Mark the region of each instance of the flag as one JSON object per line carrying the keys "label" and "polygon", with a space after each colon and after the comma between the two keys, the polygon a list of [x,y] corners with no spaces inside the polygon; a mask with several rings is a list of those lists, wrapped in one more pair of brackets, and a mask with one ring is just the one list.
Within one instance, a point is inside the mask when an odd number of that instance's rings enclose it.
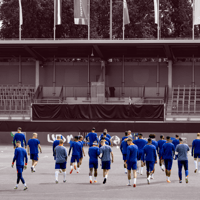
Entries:
{"label": "flag", "polygon": [[88,7],[88,0],[74,0],[74,23],[78,25],[88,25],[88,16],[89,12]]}
{"label": "flag", "polygon": [[158,8],[158,0],[154,0],[154,6],[155,20],[155,24],[158,24],[158,17],[159,13]]}
{"label": "flag", "polygon": [[62,9],[62,0],[55,0],[55,25],[61,25],[62,19],[61,21]]}
{"label": "flag", "polygon": [[21,0],[19,0],[19,19],[20,17],[19,21],[20,27],[23,23],[23,19],[22,10]]}
{"label": "flag", "polygon": [[126,0],[123,0],[123,13],[124,17],[123,15],[124,25],[125,25],[130,23],[129,12],[128,13],[128,8]]}
{"label": "flag", "polygon": [[193,24],[196,25],[200,24],[200,0],[194,0],[193,3],[193,11],[194,15]]}

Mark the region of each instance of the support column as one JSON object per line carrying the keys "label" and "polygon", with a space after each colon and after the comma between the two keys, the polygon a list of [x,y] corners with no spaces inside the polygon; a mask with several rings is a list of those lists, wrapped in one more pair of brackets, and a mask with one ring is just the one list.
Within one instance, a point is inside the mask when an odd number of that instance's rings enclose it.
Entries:
{"label": "support column", "polygon": [[169,93],[169,97],[171,97],[172,93],[172,60],[169,60],[168,63],[168,83]]}
{"label": "support column", "polygon": [[90,94],[90,57],[88,54],[88,75],[87,88],[88,86],[87,91],[87,97],[88,99],[91,95]]}
{"label": "support column", "polygon": [[123,54],[122,67],[122,92],[121,90],[122,97],[124,97],[124,93],[125,79],[125,67],[124,56]]}
{"label": "support column", "polygon": [[57,95],[56,94],[56,89],[55,91],[56,83],[56,64],[55,57],[54,55],[53,69],[53,96]]}
{"label": "support column", "polygon": [[21,86],[22,84],[22,68],[21,55],[19,57],[19,78],[18,85]]}
{"label": "support column", "polygon": [[159,91],[160,81],[160,61],[158,58],[157,67],[157,78],[156,82],[157,88],[157,93],[156,93],[158,97],[160,95]]}
{"label": "support column", "polygon": [[195,87],[195,59],[193,55],[193,59],[192,70],[192,87]]}
{"label": "support column", "polygon": [[37,91],[37,89],[39,85],[39,60],[36,60],[36,64],[35,77],[35,88]]}

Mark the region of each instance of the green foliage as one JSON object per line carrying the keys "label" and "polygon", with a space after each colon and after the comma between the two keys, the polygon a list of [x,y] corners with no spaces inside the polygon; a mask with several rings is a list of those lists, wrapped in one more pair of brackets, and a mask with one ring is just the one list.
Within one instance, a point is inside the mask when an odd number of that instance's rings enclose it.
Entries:
{"label": "green foliage", "polygon": [[[161,30],[161,38],[192,38],[192,8],[190,0],[160,0]],[[22,0],[23,15],[22,38],[53,38],[54,12],[54,0]],[[130,18],[131,23],[125,26],[125,38],[157,38],[157,26],[154,22],[154,7],[153,0],[127,0]],[[104,38],[108,39],[110,36],[110,0],[91,0],[90,17],[90,36],[92,39],[99,38]],[[84,25],[74,25],[74,0],[62,0],[62,25],[56,26],[56,38],[88,38],[88,27]],[[0,9],[0,19],[2,22],[2,26],[0,30],[0,38],[19,38],[19,5],[18,0],[3,0]],[[123,9],[122,0],[113,0],[113,38],[117,39],[122,37],[122,29]],[[194,35],[199,36],[199,26],[196,26]]]}

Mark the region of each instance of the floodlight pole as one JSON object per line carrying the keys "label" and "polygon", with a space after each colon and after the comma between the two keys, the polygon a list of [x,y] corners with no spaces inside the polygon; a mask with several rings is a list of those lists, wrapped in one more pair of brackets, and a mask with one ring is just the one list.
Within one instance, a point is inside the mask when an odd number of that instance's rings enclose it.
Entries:
{"label": "floodlight pole", "polygon": [[124,0],[123,3],[123,29],[122,27],[123,31],[123,41],[124,39],[125,30],[124,17]]}
{"label": "floodlight pole", "polygon": [[159,41],[160,37],[160,13],[159,6],[160,8],[159,4],[159,0],[157,1],[158,5],[157,4],[158,8],[157,7],[158,11],[158,17],[157,15],[158,19],[157,22],[158,20],[157,31],[157,38]]}
{"label": "floodlight pole", "polygon": [[193,12],[192,25],[192,38],[194,41],[194,32],[195,24],[194,26],[195,14],[195,0],[193,0]]}
{"label": "floodlight pole", "polygon": [[90,0],[88,0],[88,40],[90,40]]}
{"label": "floodlight pole", "polygon": [[56,38],[56,0],[54,0],[54,41]]}

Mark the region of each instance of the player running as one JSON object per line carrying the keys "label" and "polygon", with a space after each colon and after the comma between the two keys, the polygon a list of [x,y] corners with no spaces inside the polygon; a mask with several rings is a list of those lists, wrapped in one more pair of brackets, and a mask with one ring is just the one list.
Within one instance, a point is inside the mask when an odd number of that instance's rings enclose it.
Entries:
{"label": "player running", "polygon": [[179,183],[182,183],[182,166],[184,166],[185,172],[185,180],[187,184],[188,182],[188,177],[189,173],[188,168],[188,159],[187,152],[190,150],[188,145],[187,144],[183,144],[183,140],[180,138],[179,137],[180,144],[178,144],[175,150],[178,155],[178,163]]}
{"label": "player running", "polygon": [[[141,160],[141,166],[140,173],[142,176],[143,172],[144,162],[142,160],[143,150],[144,146],[148,143],[147,141],[143,139],[143,135],[141,133],[138,135],[138,139],[137,140],[133,140],[133,142],[136,146],[137,145],[139,153],[138,157],[138,161]],[[137,168],[138,170],[139,172],[139,167]]]}
{"label": "player running", "polygon": [[[176,135],[174,140],[172,142],[174,145],[176,149],[176,146],[180,143],[179,140],[179,135]],[[175,160],[177,160],[177,155],[175,155]]]}
{"label": "player running", "polygon": [[97,142],[94,142],[92,147],[89,147],[88,153],[89,157],[89,170],[90,170],[89,172],[90,184],[92,184],[92,180],[93,168],[94,170],[94,183],[97,183],[97,177],[98,161],[98,157],[100,154],[99,148]]}
{"label": "player running", "polygon": [[166,141],[165,139],[164,141],[164,135],[160,135],[160,140],[156,143],[158,143],[158,150],[159,162],[160,168],[163,172],[164,171],[164,167],[165,167],[163,158],[162,157],[162,147],[164,143],[165,145]]}
{"label": "player running", "polygon": [[93,126],[92,131],[93,132],[88,133],[86,137],[87,142],[89,138],[89,147],[93,146],[93,144],[96,140],[98,144],[99,140],[97,134],[96,132],[95,134],[95,129]]}
{"label": "player running", "polygon": [[166,137],[167,141],[164,145],[163,143],[162,150],[162,157],[164,160],[165,166],[166,178],[168,179],[166,179],[168,183],[172,182],[170,180],[171,170],[173,162],[173,158],[175,154],[175,148],[174,144],[171,143],[171,140],[169,136],[168,136]]}
{"label": "player running", "polygon": [[[59,140],[59,145],[55,147],[55,151],[54,149],[56,159],[55,166],[55,170],[62,170],[63,174],[63,181],[65,184],[66,180],[66,173],[67,157],[67,151],[65,147],[63,145],[63,140]],[[59,171],[55,171],[55,182],[58,183],[58,177]]]}
{"label": "player running", "polygon": [[[17,177],[17,183],[15,188],[14,186],[14,189],[18,189],[18,185],[20,181],[21,180],[24,185],[24,190],[27,190],[28,189],[25,182],[24,178],[22,176],[23,169],[26,169],[27,168],[27,164],[28,160],[27,153],[25,149],[21,147],[21,141],[17,141],[16,143],[16,147],[17,147],[15,150],[14,157],[12,163],[12,167],[14,166],[14,162],[16,161]],[[24,161],[25,159],[25,163],[24,165]]]}
{"label": "player running", "polygon": [[137,145],[135,145],[132,143],[132,139],[130,138],[128,138],[127,143],[128,143],[127,152],[127,161],[128,177],[128,182],[129,180],[128,186],[132,185],[131,184],[130,182],[131,180],[131,168],[133,171],[133,175],[134,179],[132,180],[134,180],[133,187],[136,187],[136,183],[137,173],[136,174],[137,166],[137,160],[139,153]]}
{"label": "player running", "polygon": [[105,137],[108,142],[109,140],[110,146],[113,146],[112,139],[111,141],[111,136],[108,134],[107,129],[104,129],[104,132],[101,134],[100,139],[101,141],[102,137]]}
{"label": "player running", "polygon": [[[103,184],[105,184],[108,177],[108,174],[111,167],[111,161],[112,161],[113,164],[114,160],[114,157],[111,147],[105,144],[105,140],[101,140],[101,145],[102,145],[100,149],[100,156],[102,163],[103,175],[104,179]],[[112,160],[111,160],[110,155],[111,153],[112,159]]]}
{"label": "player running", "polygon": [[13,139],[14,150],[16,147],[16,143],[17,141],[21,141],[21,147],[24,147],[25,144],[25,150],[26,148],[26,138],[24,134],[25,133],[20,132],[22,131],[22,128],[20,127],[18,127],[17,132],[14,136]]}
{"label": "player running", "polygon": [[29,156],[30,154],[30,160],[31,158],[32,162],[31,172],[35,172],[36,171],[35,168],[38,163],[39,158],[38,153],[39,153],[38,149],[39,149],[41,154],[42,152],[42,151],[41,147],[40,142],[37,138],[38,134],[37,133],[33,133],[33,135],[32,139],[30,139],[28,140],[27,151]]}
{"label": "player running", "polygon": [[79,138],[78,142],[81,144],[82,150],[82,154],[80,154],[79,165],[80,163],[79,168],[79,170],[82,163],[83,157],[84,156],[85,158],[85,154],[83,146],[84,142],[83,144],[83,137],[84,136],[80,135],[77,137]]}
{"label": "player running", "polygon": [[[152,139],[152,143],[155,147],[158,154],[158,144],[156,140],[155,141],[156,135],[154,134],[150,134],[149,137],[150,138]],[[153,173],[152,172],[150,178],[153,179],[154,179],[155,167],[156,162],[157,164],[157,159],[156,159],[154,164],[154,168]]]}
{"label": "player running", "polygon": [[[60,140],[61,140],[61,136],[57,136],[57,138],[53,143],[53,152],[54,160],[56,160],[55,149],[59,144]],[[62,173],[62,171],[60,168],[59,172]]]}
{"label": "player running", "polygon": [[[200,133],[197,133],[197,139],[193,140],[192,145],[192,150],[191,155],[194,156],[194,160],[195,168],[194,173],[196,173],[198,171],[200,174]],[[197,160],[198,158],[198,162]]]}
{"label": "player running", "polygon": [[126,163],[127,157],[126,159],[127,155],[127,149],[128,145],[127,142],[128,138],[125,138],[122,142],[120,146],[120,149],[123,156],[124,166],[124,170],[126,175],[127,173],[127,161]]}
{"label": "player running", "polygon": [[127,138],[128,138],[128,131],[125,131],[125,136],[122,137],[122,141]]}
{"label": "player running", "polygon": [[147,183],[150,184],[150,179],[152,174],[154,170],[154,165],[156,161],[157,157],[156,151],[156,147],[152,144],[152,139],[150,138],[148,139],[148,143],[149,144],[145,145],[144,149],[143,158],[143,162],[146,161],[147,177]]}
{"label": "player running", "polygon": [[70,174],[72,174],[73,170],[73,165],[74,163],[74,168],[76,171],[76,167],[75,162],[77,162],[77,173],[79,173],[79,168],[80,162],[79,164],[80,155],[82,155],[82,147],[80,143],[78,141],[78,136],[75,136],[74,138],[74,142],[71,143],[69,151],[68,156],[70,156],[71,149],[73,149],[72,152],[70,167],[71,169]]}

